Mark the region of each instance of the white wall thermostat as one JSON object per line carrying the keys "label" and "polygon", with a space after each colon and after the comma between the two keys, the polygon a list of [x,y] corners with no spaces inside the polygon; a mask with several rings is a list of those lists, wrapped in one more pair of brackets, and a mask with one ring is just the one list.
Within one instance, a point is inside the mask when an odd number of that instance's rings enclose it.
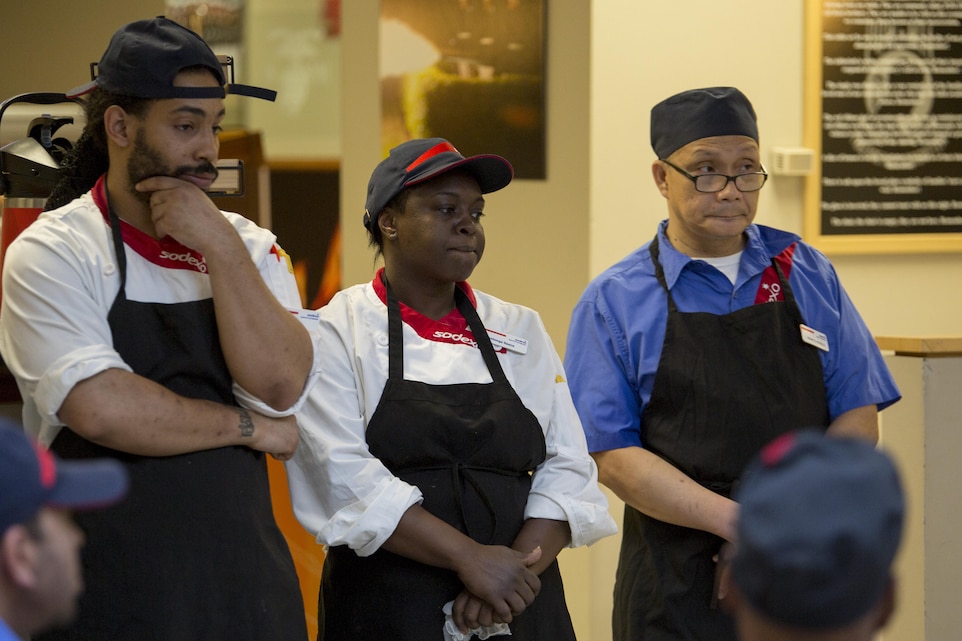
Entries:
{"label": "white wall thermostat", "polygon": [[771,165],[768,170],[774,175],[789,175],[804,176],[811,175],[814,170],[814,150],[801,147],[773,147],[771,153]]}

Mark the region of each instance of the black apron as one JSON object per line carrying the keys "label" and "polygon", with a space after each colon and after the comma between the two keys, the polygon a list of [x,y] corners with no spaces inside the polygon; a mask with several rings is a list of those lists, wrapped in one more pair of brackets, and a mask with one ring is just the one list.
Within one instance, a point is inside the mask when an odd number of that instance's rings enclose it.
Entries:
{"label": "black apron", "polygon": [[[88,537],[83,556],[87,590],[80,600],[78,621],[69,630],[43,636],[40,640],[113,641],[306,641],[306,621],[297,577],[286,541],[274,521],[265,455],[245,447],[227,447],[167,457],[138,456],[98,446],[64,426],[51,447],[64,458],[112,457],[125,462],[132,483],[127,498],[114,508],[75,515]],[[108,315],[115,349],[135,373],[150,379],[183,396],[235,406],[231,380],[220,346],[212,299],[174,304],[146,303],[126,300],[126,257],[118,217],[109,210],[110,225],[122,284]]]}
{"label": "black apron", "polygon": [[[777,261],[772,261],[784,294],[784,301],[758,304],[724,315],[677,310],[660,264],[657,238],[649,245],[657,279],[667,293],[668,317],[662,350],[650,400],[641,415],[641,439],[644,446],[711,490],[729,496],[748,460],[775,436],[799,427],[827,427],[829,419],[821,361],[816,348],[802,342],[799,326],[804,322],[787,279]],[[613,625],[615,641],[736,641],[732,619],[713,603],[716,564],[713,558],[724,541],[713,534],[658,521],[626,505],[621,550],[616,579]]]}
{"label": "black apron", "polygon": [[[546,457],[544,435],[536,417],[526,408],[506,378],[478,314],[459,287],[455,298],[475,337],[493,382],[433,385],[403,379],[403,341],[400,305],[387,284],[389,331],[389,378],[365,433],[369,449],[398,478],[421,489],[425,509],[480,543],[510,546],[522,526],[533,471]],[[357,641],[363,639],[402,641],[442,640],[443,607],[464,589],[455,572],[425,565],[383,550],[362,558],[345,545],[329,548],[323,569],[319,599],[319,641]],[[530,607],[510,624],[513,641],[543,640],[574,641],[574,633],[566,605],[557,560],[540,575],[542,589]]]}

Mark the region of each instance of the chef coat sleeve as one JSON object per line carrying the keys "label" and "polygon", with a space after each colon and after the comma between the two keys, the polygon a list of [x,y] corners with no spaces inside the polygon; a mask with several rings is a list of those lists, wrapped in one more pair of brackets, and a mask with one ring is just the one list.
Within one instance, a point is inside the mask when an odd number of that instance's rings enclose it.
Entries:
{"label": "chef coat sleeve", "polygon": [[340,332],[331,321],[321,318],[315,350],[323,355],[316,380],[298,417],[300,442],[293,458],[286,465],[294,511],[299,521],[322,544],[330,546],[347,545],[360,556],[372,555],[390,537],[406,510],[423,499],[420,490],[396,477],[369,451],[365,438],[366,420],[363,415],[363,383],[352,368],[353,340],[348,331]]}
{"label": "chef coat sleeve", "polygon": [[78,383],[108,369],[132,370],[112,347],[112,335],[107,319],[107,313],[119,286],[112,261],[98,257],[94,241],[85,237],[64,239],[45,227],[24,233],[6,249],[4,258],[2,310],[0,314],[0,350],[7,365],[16,377],[25,406],[24,421],[27,431],[49,445],[62,423],[56,414],[73,387]]}

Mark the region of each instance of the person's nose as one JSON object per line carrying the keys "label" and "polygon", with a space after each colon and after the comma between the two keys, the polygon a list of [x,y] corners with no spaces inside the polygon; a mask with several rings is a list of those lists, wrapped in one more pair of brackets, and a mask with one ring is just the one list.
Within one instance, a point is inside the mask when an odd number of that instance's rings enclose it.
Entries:
{"label": "person's nose", "polygon": [[457,232],[465,234],[472,235],[477,232],[478,221],[471,214],[470,210],[464,210],[459,213],[456,224]]}
{"label": "person's nose", "polygon": [[212,165],[217,163],[219,152],[220,140],[216,131],[211,130],[208,134],[204,135],[197,151],[197,159],[209,161]]}
{"label": "person's nose", "polygon": [[735,186],[735,180],[730,178],[724,188],[718,193],[718,197],[723,200],[740,200],[742,196],[742,192]]}

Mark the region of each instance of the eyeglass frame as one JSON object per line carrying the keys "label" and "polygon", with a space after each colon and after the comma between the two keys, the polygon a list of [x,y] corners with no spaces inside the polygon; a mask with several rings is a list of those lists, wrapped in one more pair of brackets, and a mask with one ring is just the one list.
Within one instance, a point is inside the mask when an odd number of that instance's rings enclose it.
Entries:
{"label": "eyeglass frame", "polygon": [[[729,183],[734,183],[737,190],[742,193],[753,193],[761,190],[766,183],[769,175],[762,164],[761,171],[734,175],[727,175],[719,173],[714,173],[694,175],[671,162],[659,157],[659,161],[663,162],[674,169],[693,182],[695,190],[701,193],[718,193],[725,190]],[[726,178],[726,181],[720,189],[709,191],[703,190],[698,188],[698,179],[711,176],[722,176]],[[762,175],[764,178],[761,184],[757,189],[747,190],[741,189],[737,183],[737,179],[744,176],[751,176],[754,175]]]}

